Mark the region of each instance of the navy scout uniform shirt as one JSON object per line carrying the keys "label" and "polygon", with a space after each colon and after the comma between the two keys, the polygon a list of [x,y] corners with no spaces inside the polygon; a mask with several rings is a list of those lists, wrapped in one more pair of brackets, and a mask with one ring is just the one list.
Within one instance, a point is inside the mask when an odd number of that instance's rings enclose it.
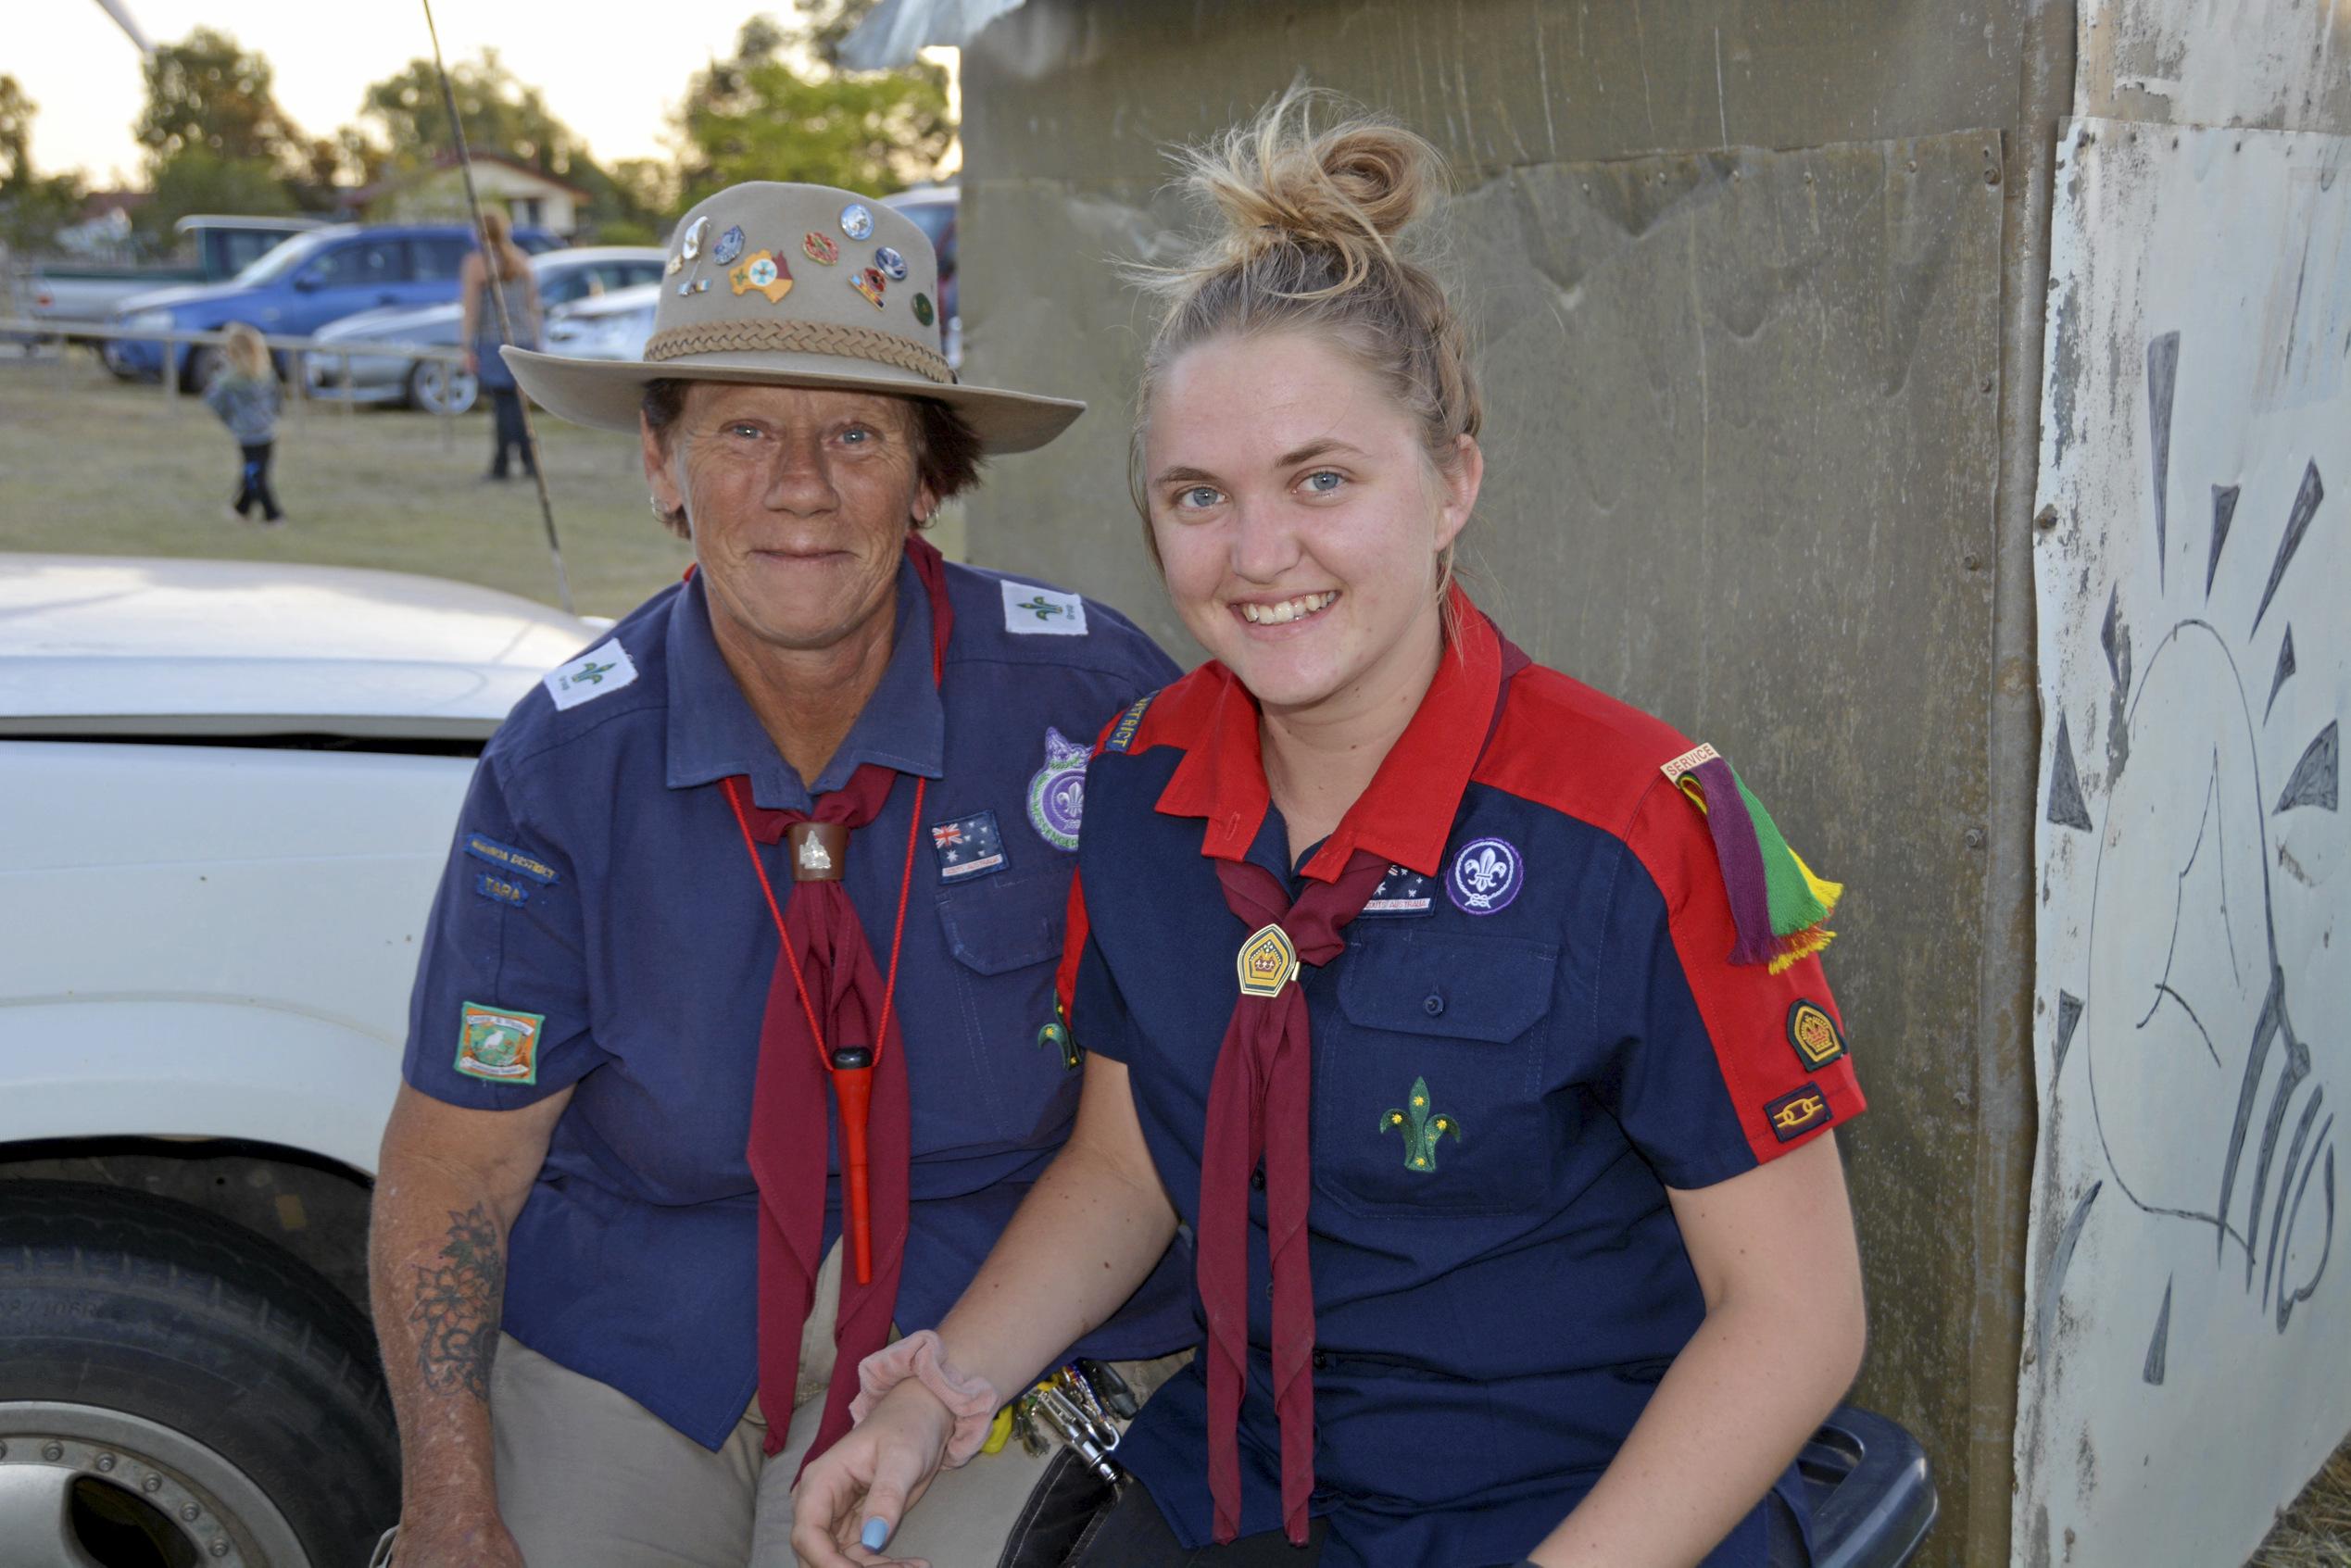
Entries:
{"label": "navy scout uniform shirt", "polygon": [[[426,935],[403,1074],[421,1091],[461,1107],[507,1110],[576,1085],[510,1239],[504,1328],[540,1353],[622,1391],[689,1437],[715,1449],[741,1418],[756,1388],[756,1189],[745,1160],[754,1072],[779,939],[718,779],[741,773],[761,808],[807,809],[811,796],[758,722],[719,653],[700,579],[659,594],[519,705],[482,756]],[[901,771],[886,809],[852,840],[844,881],[879,964],[887,966],[917,773],[927,777],[895,999],[910,1065],[912,1206],[896,1320],[906,1332],[935,1325],[970,1281],[1019,1200],[1068,1133],[1079,1084],[1058,1047],[1040,1045],[1083,809],[1087,744],[1121,707],[1176,671],[1135,626],[1098,603],[949,563],[946,574],[955,619],[941,686],[932,683],[932,611],[910,564],[900,568],[891,662],[817,789],[833,790],[869,760]],[[1182,1261],[1170,1259],[1082,1353],[1114,1358],[1161,1354],[1190,1339]],[[827,1200],[826,1244],[838,1234],[837,1148]],[[780,847],[761,847],[779,893],[789,888]]]}
{"label": "navy scout uniform shirt", "polygon": [[[1703,1187],[1756,1167],[1864,1109],[1847,1060],[1808,1063],[1788,1035],[1792,1007],[1835,1008],[1816,959],[1777,974],[1727,962],[1736,933],[1704,817],[1660,771],[1691,745],[1667,726],[1540,665],[1513,677],[1498,719],[1495,639],[1473,636],[1449,653],[1417,715],[1343,824],[1294,869],[1263,773],[1254,702],[1223,666],[1210,663],[1119,719],[1088,770],[1088,822],[1072,913],[1070,1028],[1083,1047],[1127,1064],[1142,1132],[1180,1217],[1196,1223],[1210,1076],[1237,997],[1236,954],[1249,932],[1222,897],[1212,856],[1258,863],[1300,892],[1306,866],[1333,874],[1361,847],[1392,861],[1337,959],[1302,973],[1313,1034],[1311,1265],[1317,1322],[1314,1512],[1330,1517],[1325,1568],[1465,1568],[1516,1562],[1556,1525],[1598,1479],[1705,1309],[1665,1189]],[[1197,1362],[1158,1392],[1119,1449],[1188,1546],[1209,1541],[1205,1385]],[[1262,1171],[1251,1198],[1250,1370],[1239,1431],[1243,1536],[1282,1526]],[[1708,1562],[1763,1562],[1760,1508]],[[1792,1471],[1781,1489],[1804,1517]]]}

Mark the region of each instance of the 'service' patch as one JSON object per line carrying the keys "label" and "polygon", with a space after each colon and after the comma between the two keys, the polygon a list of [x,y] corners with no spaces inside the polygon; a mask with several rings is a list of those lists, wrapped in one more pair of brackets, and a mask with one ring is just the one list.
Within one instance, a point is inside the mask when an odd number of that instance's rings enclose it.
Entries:
{"label": "'service' patch", "polygon": [[634,684],[638,673],[626,650],[614,637],[548,673],[543,680],[559,710],[567,709]]}
{"label": "'service' patch", "polygon": [[1847,1046],[1832,1015],[1816,1002],[1800,998],[1790,1007],[1786,1027],[1789,1039],[1804,1068],[1814,1072],[1846,1056]]}
{"label": "'service' patch", "polygon": [[1007,581],[1001,583],[1006,631],[1020,634],[1083,635],[1087,633],[1085,604],[1080,596]]}
{"label": "'service' patch", "polygon": [[993,810],[984,810],[931,826],[929,831],[941,883],[959,882],[1001,871],[1008,864]]}
{"label": "'service' patch", "polygon": [[477,833],[468,832],[464,845],[466,853],[491,865],[545,885],[552,885],[559,881],[558,872],[545,861],[520,849],[498,843]]}
{"label": "'service' patch", "polygon": [[536,1083],[537,1052],[546,1015],[512,1011],[468,1002],[462,1004],[459,1040],[454,1065],[459,1073],[488,1081],[519,1084]]}
{"label": "'service' patch", "polygon": [[527,905],[533,889],[525,884],[487,872],[475,872],[472,886],[477,895],[493,902],[518,908]]}
{"label": "'service' patch", "polygon": [[1137,735],[1146,711],[1157,694],[1153,693],[1138,698],[1125,710],[1104,742],[1104,750],[1124,754],[1127,752]]}
{"label": "'service' patch", "polygon": [[1801,1088],[1768,1103],[1764,1109],[1775,1136],[1781,1143],[1789,1142],[1831,1119],[1825,1097],[1816,1084],[1808,1082]]}

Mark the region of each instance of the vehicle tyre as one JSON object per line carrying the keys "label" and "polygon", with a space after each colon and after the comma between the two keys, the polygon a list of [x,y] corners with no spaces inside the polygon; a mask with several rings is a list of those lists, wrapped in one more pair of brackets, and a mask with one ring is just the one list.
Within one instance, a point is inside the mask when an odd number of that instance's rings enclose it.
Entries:
{"label": "vehicle tyre", "polygon": [[220,349],[207,345],[199,345],[192,348],[184,363],[181,385],[182,392],[200,395],[221,365]]}
{"label": "vehicle tyre", "polygon": [[421,360],[412,367],[407,383],[407,401],[409,407],[433,414],[462,414],[470,411],[479,398],[478,378],[459,365],[444,361]]}
{"label": "vehicle tyre", "polygon": [[398,1516],[399,1477],[396,1429],[367,1319],[316,1271],[245,1228],[186,1204],[107,1186],[15,1179],[0,1181],[0,1562],[87,1568],[336,1568],[365,1562],[379,1534]]}

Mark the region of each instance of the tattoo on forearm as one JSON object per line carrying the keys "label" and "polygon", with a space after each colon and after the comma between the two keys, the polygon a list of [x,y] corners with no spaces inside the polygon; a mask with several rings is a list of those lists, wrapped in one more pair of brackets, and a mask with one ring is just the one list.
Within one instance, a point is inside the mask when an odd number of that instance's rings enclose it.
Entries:
{"label": "tattoo on forearm", "polygon": [[425,1386],[438,1393],[469,1393],[486,1403],[491,1366],[497,1348],[506,1261],[496,1228],[484,1206],[477,1204],[465,1212],[448,1211],[452,1223],[439,1256],[444,1267],[419,1266],[416,1298],[408,1321],[418,1327],[418,1363]]}

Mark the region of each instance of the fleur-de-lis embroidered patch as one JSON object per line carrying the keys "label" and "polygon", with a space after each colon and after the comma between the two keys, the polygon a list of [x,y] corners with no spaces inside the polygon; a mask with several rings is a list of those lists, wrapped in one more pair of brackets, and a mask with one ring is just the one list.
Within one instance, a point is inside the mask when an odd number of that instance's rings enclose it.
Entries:
{"label": "fleur-de-lis embroidered patch", "polygon": [[1415,1078],[1406,1108],[1390,1108],[1380,1114],[1379,1133],[1384,1134],[1392,1128],[1401,1132],[1405,1141],[1405,1165],[1415,1172],[1433,1173],[1438,1142],[1448,1135],[1458,1144],[1464,1137],[1462,1126],[1452,1115],[1434,1110],[1426,1078]]}

